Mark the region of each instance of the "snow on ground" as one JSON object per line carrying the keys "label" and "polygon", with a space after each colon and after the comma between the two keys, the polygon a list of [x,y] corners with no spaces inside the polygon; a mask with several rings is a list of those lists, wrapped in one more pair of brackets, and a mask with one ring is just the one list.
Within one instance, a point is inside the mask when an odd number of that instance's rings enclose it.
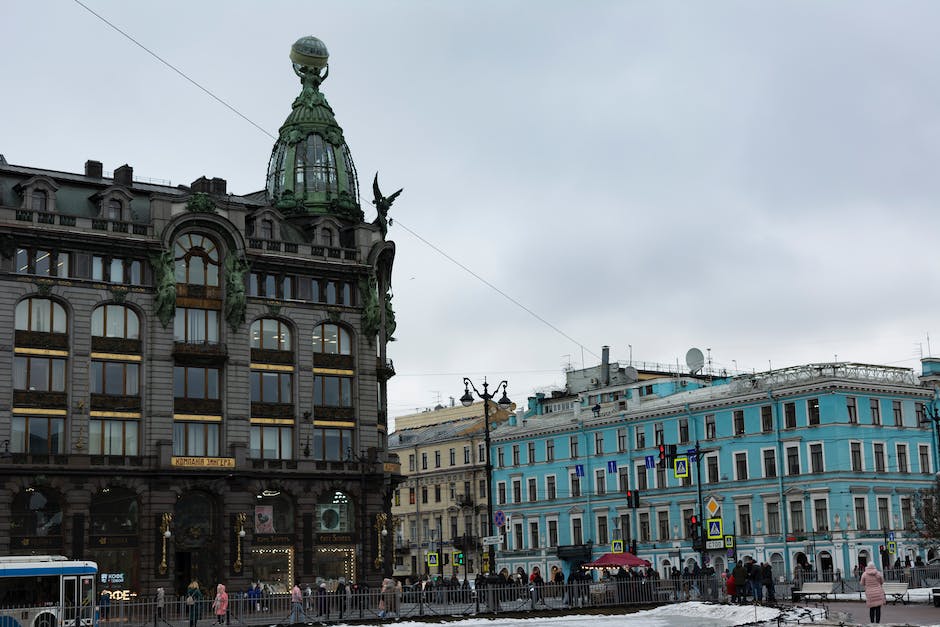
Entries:
{"label": "snow on ground", "polygon": [[[727,627],[765,622],[776,625],[778,617],[784,618],[784,625],[787,620],[799,618],[804,625],[808,622],[811,616],[820,616],[820,608],[796,608],[783,612],[776,608],[751,605],[735,605],[693,602],[686,602],[661,606],[655,609],[628,614],[590,615],[581,614],[537,617],[529,619],[494,617],[475,617],[442,624],[450,627],[531,627],[537,623],[540,627],[544,625],[571,627],[628,627],[632,626],[657,627],[683,627],[693,623],[698,627]],[[427,622],[405,621],[388,623],[400,627],[429,627]]]}

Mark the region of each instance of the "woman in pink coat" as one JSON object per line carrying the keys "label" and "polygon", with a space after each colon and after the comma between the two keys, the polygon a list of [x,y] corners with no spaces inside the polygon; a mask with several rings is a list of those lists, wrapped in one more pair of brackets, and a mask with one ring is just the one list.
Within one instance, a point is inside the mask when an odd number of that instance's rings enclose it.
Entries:
{"label": "woman in pink coat", "polygon": [[860,579],[860,583],[864,588],[867,606],[870,614],[870,622],[875,623],[880,623],[881,613],[881,606],[886,603],[886,599],[882,585],[884,581],[881,571],[880,573],[873,563],[869,563],[866,567]]}
{"label": "woman in pink coat", "polygon": [[212,605],[217,619],[217,624],[222,624],[226,622],[229,599],[224,584],[217,584],[217,592]]}

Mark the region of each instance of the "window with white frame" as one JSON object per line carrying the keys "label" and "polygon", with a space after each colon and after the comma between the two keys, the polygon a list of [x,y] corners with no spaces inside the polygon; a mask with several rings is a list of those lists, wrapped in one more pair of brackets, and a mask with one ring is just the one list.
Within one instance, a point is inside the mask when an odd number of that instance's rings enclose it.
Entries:
{"label": "window with white frame", "polygon": [[856,528],[861,531],[867,530],[867,524],[866,501],[865,497],[854,497],[854,510],[856,522]]}
{"label": "window with white frame", "polygon": [[813,500],[815,524],[815,531],[828,531],[829,527],[828,514],[828,509],[827,500],[824,498],[815,498]]}
{"label": "window with white frame", "polygon": [[668,510],[660,510],[656,512],[657,517],[658,537],[659,541],[667,541],[670,539],[669,516]]}
{"label": "window with white frame", "polygon": [[605,472],[602,468],[595,471],[595,493],[598,495],[606,495],[606,483]]}
{"label": "window with white frame", "polygon": [[870,412],[873,425],[881,425],[881,420],[880,403],[879,399],[873,398],[870,401]]}
{"label": "window with white frame", "polygon": [[886,529],[889,528],[890,522],[890,516],[889,497],[878,497],[877,501],[879,524],[882,529]]}
{"label": "window with white frame", "polygon": [[851,468],[853,472],[861,472],[863,469],[863,462],[862,443],[858,441],[852,441],[850,444]]}
{"label": "window with white frame", "polygon": [[597,542],[602,545],[609,543],[608,518],[606,515],[599,515],[597,518]]}
{"label": "window with white frame", "polygon": [[663,423],[654,423],[654,445],[658,446],[665,443],[664,434],[664,428]]}
{"label": "window with white frame", "polygon": [[906,444],[896,444],[896,455],[898,468],[898,472],[903,473],[910,473],[908,458],[908,448]]}
{"label": "window with white frame", "polygon": [[752,534],[751,525],[751,509],[749,504],[745,503],[740,503],[736,506],[738,517],[738,526],[737,533],[743,536],[749,536]]}
{"label": "window with white frame", "polygon": [[521,480],[515,478],[512,482],[513,503],[522,503],[521,484]]}
{"label": "window with white frame", "polygon": [[811,470],[812,473],[820,473],[824,472],[823,448],[821,443],[813,443],[809,445],[809,449]]}
{"label": "window with white frame", "polygon": [[807,400],[807,418],[809,426],[818,426],[820,423],[820,407],[818,398],[812,398]]}
{"label": "window with white frame", "polygon": [[873,457],[875,469],[876,472],[885,472],[886,465],[885,460],[885,448],[883,443],[873,443]]}
{"label": "window with white frame", "polygon": [[570,436],[569,439],[570,459],[575,459],[579,457],[578,436]]}
{"label": "window with white frame", "polygon": [[553,548],[558,546],[558,524],[557,520],[550,519],[547,520],[548,534],[548,546]]}
{"label": "window with white frame", "polygon": [[735,474],[736,480],[741,481],[748,479],[747,456],[747,452],[739,452],[735,454]]}
{"label": "window with white frame", "polygon": [[528,502],[533,502],[537,501],[537,479],[533,477],[527,478],[528,498]]}
{"label": "window with white frame", "polygon": [[645,430],[643,426],[636,426],[634,428],[636,447],[638,449],[642,449],[646,447],[645,436]]}
{"label": "window with white frame", "polygon": [[706,463],[706,467],[707,479],[709,483],[717,483],[720,481],[719,464],[719,460],[717,455],[709,455],[705,457]]}
{"label": "window with white frame", "polygon": [[549,500],[554,500],[557,498],[556,489],[556,477],[553,475],[547,475],[546,478],[546,498]]}
{"label": "window with white frame", "polygon": [[805,530],[805,524],[803,512],[803,504],[801,500],[793,500],[789,502],[790,514],[790,523],[791,531],[797,533],[803,533]]}
{"label": "window with white frame", "polygon": [[919,468],[921,473],[927,473],[931,472],[930,465],[930,459],[929,446],[924,444],[918,446]]}
{"label": "window with white frame", "polygon": [[779,502],[766,502],[766,511],[767,533],[770,534],[775,535],[780,533],[780,519]]}
{"label": "window with white frame", "polygon": [[534,548],[539,548],[540,544],[539,535],[539,525],[537,521],[529,521],[529,548],[536,549]]}
{"label": "window with white frame", "polygon": [[581,496],[581,484],[580,479],[575,471],[570,474],[570,493],[571,497],[576,498]]}
{"label": "window with white frame", "polygon": [[571,518],[571,538],[572,544],[578,545],[579,544],[583,544],[583,535],[582,522],[580,516],[576,516]]}
{"label": "window with white frame", "polygon": [[627,448],[627,429],[622,427],[617,429],[617,448],[618,452],[626,452]]}
{"label": "window with white frame", "polygon": [[546,461],[551,462],[555,460],[555,447],[553,439],[550,438],[546,440]]}
{"label": "window with white frame", "polygon": [[704,421],[705,425],[705,440],[711,440],[716,439],[717,436],[715,414],[707,414]]}
{"label": "window with white frame", "polygon": [[799,447],[795,445],[786,447],[787,469],[787,474],[792,476],[793,475],[800,475],[800,464]]}
{"label": "window with white frame", "polygon": [[604,452],[604,436],[603,432],[599,431],[594,433],[594,443],[595,455],[602,455]]}
{"label": "window with white frame", "polygon": [[772,478],[777,476],[776,455],[776,450],[771,448],[769,449],[763,449],[762,454],[763,462],[764,478]]}

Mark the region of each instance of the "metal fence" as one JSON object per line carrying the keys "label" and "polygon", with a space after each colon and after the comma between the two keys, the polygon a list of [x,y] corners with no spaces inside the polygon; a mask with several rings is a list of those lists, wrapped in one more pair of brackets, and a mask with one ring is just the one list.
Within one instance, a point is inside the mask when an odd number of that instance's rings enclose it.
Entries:
{"label": "metal fence", "polygon": [[[776,580],[770,590],[766,585],[737,587],[733,597],[729,595],[727,582],[718,576],[672,578],[638,577],[612,578],[597,582],[587,579],[562,584],[524,585],[438,586],[415,584],[395,593],[383,593],[378,590],[335,592],[324,591],[304,598],[299,608],[292,608],[289,594],[268,594],[256,599],[239,592],[230,593],[228,611],[220,616],[215,613],[210,595],[190,606],[186,604],[186,597],[166,597],[162,603],[141,597],[101,604],[97,608],[101,626],[124,627],[207,627],[212,624],[239,625],[264,625],[432,616],[452,616],[517,612],[548,612],[595,607],[639,607],[695,600],[740,603],[789,603],[805,581],[833,581],[835,593],[856,593],[863,599],[863,590],[855,577],[816,577],[808,573],[798,580]],[[907,581],[911,588],[938,585],[940,579],[927,576],[931,573],[903,569],[885,571],[886,581]],[[86,608],[63,609],[64,616],[72,612],[86,615]],[[11,610],[0,609],[0,615],[10,614]]]}

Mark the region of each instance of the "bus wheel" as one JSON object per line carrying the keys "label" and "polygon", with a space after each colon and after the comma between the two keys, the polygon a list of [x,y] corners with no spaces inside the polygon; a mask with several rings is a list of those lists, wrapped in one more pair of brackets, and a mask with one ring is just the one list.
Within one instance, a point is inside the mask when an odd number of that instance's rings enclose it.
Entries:
{"label": "bus wheel", "polygon": [[56,627],[56,621],[55,617],[49,614],[44,614],[37,618],[35,623],[35,627]]}

